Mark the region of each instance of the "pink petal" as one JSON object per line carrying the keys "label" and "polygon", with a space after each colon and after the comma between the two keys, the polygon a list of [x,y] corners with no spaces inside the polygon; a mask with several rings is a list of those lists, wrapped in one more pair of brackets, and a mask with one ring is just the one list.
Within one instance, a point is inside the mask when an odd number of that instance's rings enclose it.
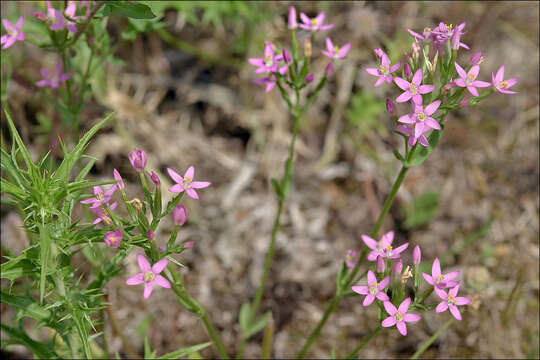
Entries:
{"label": "pink petal", "polygon": [[449,273],[445,275],[444,274],[444,278],[445,282],[447,280],[451,280],[457,277],[458,277],[460,272],[458,271],[454,271]]}
{"label": "pink petal", "polygon": [[65,15],[66,13],[69,17],[74,18],[76,10],[76,6],[75,2],[69,2],[69,3],[65,11]]}
{"label": "pink petal", "polygon": [[378,286],[378,288],[380,291],[384,290],[384,289],[388,284],[390,280],[390,278],[389,276],[387,277],[382,280],[381,281]]}
{"label": "pink petal", "polygon": [[435,259],[432,266],[432,273],[433,279],[434,279],[438,278],[441,274],[441,271],[440,262],[438,258],[435,258]]}
{"label": "pink petal", "polygon": [[380,86],[385,80],[386,79],[382,76],[380,76],[377,80],[375,84],[373,85],[376,87]]}
{"label": "pink petal", "polygon": [[375,297],[373,294],[369,293],[365,298],[362,305],[365,307],[368,306],[374,301]]}
{"label": "pink petal", "polygon": [[426,282],[431,285],[434,286],[434,282],[432,277],[429,275],[425,273],[422,273],[423,276]]}
{"label": "pink petal", "polygon": [[436,286],[434,289],[435,293],[442,299],[445,300],[447,299],[448,295],[445,291],[440,288]]}
{"label": "pink petal", "polygon": [[362,239],[364,242],[370,249],[375,250],[377,249],[377,245],[378,245],[377,241],[368,236],[363,234],[362,236],[361,234]]}
{"label": "pink petal", "polygon": [[405,314],[410,306],[411,300],[410,298],[406,298],[408,299],[403,300],[403,302],[399,305],[398,310],[400,313]]}
{"label": "pink petal", "polygon": [[136,285],[140,284],[144,282],[144,275],[143,273],[139,273],[127,279],[126,282],[127,285]]}
{"label": "pink petal", "polygon": [[408,91],[407,91],[398,96],[395,101],[399,103],[408,101],[410,98],[411,100],[412,94]]}
{"label": "pink petal", "polygon": [[8,20],[6,19],[2,19],[2,22],[4,26],[7,31],[11,31],[15,30],[15,26]]}
{"label": "pink petal", "polygon": [[176,184],[172,186],[167,190],[174,193],[180,193],[184,191],[184,189],[182,185],[180,184]]}
{"label": "pink petal", "polygon": [[353,286],[351,289],[355,292],[362,295],[367,295],[369,292],[369,288],[366,286]]}
{"label": "pink petal", "polygon": [[467,90],[474,96],[477,97],[479,96],[478,92],[475,88],[471,86],[467,86]]}
{"label": "pink petal", "polygon": [[441,103],[441,101],[439,100],[437,100],[427,106],[426,107],[424,110],[424,113],[429,116],[433,114],[439,107]]}
{"label": "pink petal", "polygon": [[189,179],[193,180],[194,178],[194,166],[190,166],[186,171],[184,175],[184,178],[188,177]]}
{"label": "pink petal", "polygon": [[429,143],[426,137],[424,136],[426,135],[421,135],[418,139],[419,143],[425,147],[429,146]]}
{"label": "pink petal", "polygon": [[[394,249],[393,252],[394,254],[398,254],[402,252],[408,247],[408,243],[406,243]],[[418,126],[418,125],[419,124],[415,125]]]}
{"label": "pink petal", "polygon": [[498,70],[495,76],[495,78],[497,81],[501,81],[503,80],[505,68],[503,64]]}
{"label": "pink petal", "polygon": [[423,73],[421,68],[417,70],[413,76],[412,81],[410,81],[418,86],[422,81]]}
{"label": "pink petal", "polygon": [[16,42],[16,38],[14,37],[9,37],[5,43],[4,44],[2,48],[5,49],[9,48],[10,47]]}
{"label": "pink petal", "polygon": [[396,323],[397,328],[400,333],[404,336],[408,335],[407,334],[407,329],[406,325],[404,321],[400,321]]}
{"label": "pink petal", "polygon": [[396,63],[395,65],[391,66],[389,72],[392,73],[399,69],[401,66],[401,62]]}
{"label": "pink petal", "polygon": [[416,314],[410,314],[408,313],[403,315],[403,321],[406,322],[416,322],[420,320],[421,318],[421,316]]}
{"label": "pink petal", "polygon": [[324,12],[320,12],[322,13],[319,13],[315,19],[316,20],[318,25],[321,25],[324,21],[325,17],[325,13]]}
{"label": "pink petal", "polygon": [[439,123],[434,119],[430,117],[426,117],[424,121],[425,125],[426,125],[433,129],[440,130],[441,128]]}
{"label": "pink petal", "polygon": [[398,310],[391,302],[384,302],[383,304],[387,313],[392,316],[396,314]]}
{"label": "pink petal", "polygon": [[398,117],[398,122],[404,123],[411,124],[415,123],[414,117],[413,119],[410,114],[405,114],[407,115],[404,115],[399,118]]}
{"label": "pink petal", "polygon": [[191,184],[191,188],[199,189],[200,188],[205,188],[211,185],[211,183],[209,182],[192,182]]}
{"label": "pink petal", "polygon": [[378,255],[379,257],[381,254],[375,250],[373,250],[368,254],[367,259],[369,261],[375,261]]}
{"label": "pink petal", "polygon": [[448,309],[448,305],[446,301],[441,301],[437,306],[435,310],[436,313],[438,313],[446,311]]}
{"label": "pink petal", "polygon": [[464,80],[460,78],[459,78],[455,80],[454,79],[454,83],[458,86],[462,87],[466,87],[467,86]]}
{"label": "pink petal", "polygon": [[0,38],[0,44],[3,44],[8,40],[9,36],[10,35],[5,34],[7,35],[2,35]]}
{"label": "pink petal", "polygon": [[253,65],[259,67],[264,66],[265,63],[263,58],[248,58],[248,62]]}
{"label": "pink petal", "polygon": [[471,299],[464,297],[455,297],[456,305],[466,305],[470,303],[471,301]]}
{"label": "pink petal", "polygon": [[156,275],[154,279],[155,283],[160,286],[164,288],[171,288],[171,285],[168,280],[164,278],[164,277],[160,275]]}
{"label": "pink petal", "polygon": [[[169,168],[167,168],[167,171],[172,179],[176,182],[180,184],[182,184],[184,181],[182,177],[177,173],[171,169]],[[177,192],[179,191],[175,191],[173,192]]]}
{"label": "pink petal", "polygon": [[333,53],[323,50],[321,51],[323,55],[329,57],[329,58],[333,58]]}
{"label": "pink petal", "polygon": [[333,28],[335,26],[332,24],[329,24],[325,25],[319,26],[319,30],[328,30]]}
{"label": "pink petal", "polygon": [[378,69],[374,68],[367,68],[365,69],[367,73],[371,75],[378,76],[380,75]]}
{"label": "pink petal", "polygon": [[373,284],[378,281],[377,280],[374,274],[371,270],[368,270],[367,277],[368,286],[369,285]]}
{"label": "pink petal", "polygon": [[472,86],[483,88],[486,87],[490,87],[491,85],[491,83],[483,81],[477,80],[476,80],[471,83]]}
{"label": "pink petal", "polygon": [[152,266],[152,271],[156,274],[158,274],[162,272],[163,270],[167,265],[169,260],[167,258],[163,258],[157,262]]}
{"label": "pink petal", "polygon": [[[41,87],[48,86],[49,84],[49,80],[41,80],[35,83],[35,85],[39,87]],[[93,201],[89,201],[86,203],[91,203],[94,201],[92,200]]]}
{"label": "pink petal", "polygon": [[309,18],[305,13],[300,13],[300,17],[304,24],[305,23],[307,25],[311,25],[311,22]]}
{"label": "pink petal", "polygon": [[421,94],[426,94],[432,92],[435,88],[435,86],[433,85],[422,85],[418,87],[418,93]]}
{"label": "pink petal", "polygon": [[144,293],[143,295],[144,299],[147,299],[151,294],[153,289],[154,281],[150,281],[150,282],[145,283]]}
{"label": "pink petal", "polygon": [[140,254],[138,254],[137,257],[138,263],[140,268],[143,273],[151,270],[151,268],[150,264],[148,260],[144,255]]}
{"label": "pink petal", "polygon": [[18,31],[22,28],[24,20],[24,15],[21,15],[16,24],[16,28]]}
{"label": "pink petal", "polygon": [[454,305],[448,305],[450,311],[453,316],[458,320],[462,320],[462,318],[459,309]]}
{"label": "pink petal", "polygon": [[[394,316],[389,316],[391,317],[388,317],[381,322],[381,326],[384,327],[390,327],[396,324],[396,320],[395,320]],[[385,303],[386,305],[386,302]]]}
{"label": "pink petal", "polygon": [[330,38],[328,37],[326,37],[326,44],[328,52],[333,53],[334,50],[334,46]]}
{"label": "pink petal", "polygon": [[410,83],[404,79],[403,79],[399,77],[395,77],[394,80],[394,81],[398,87],[399,87],[403,90],[405,90],[409,89]]}
{"label": "pink petal", "polygon": [[511,78],[510,78],[506,80],[507,84],[508,84],[507,88],[509,88],[516,84],[519,80],[519,78],[515,77]]}
{"label": "pink petal", "polygon": [[394,237],[394,233],[393,231],[389,231],[382,236],[382,240],[385,245],[389,245],[392,244]]}
{"label": "pink petal", "polygon": [[376,298],[384,302],[388,301],[391,299],[383,292],[379,292],[375,295],[376,297]]}
{"label": "pink petal", "polygon": [[341,48],[338,52],[338,56],[341,58],[345,57],[348,52],[349,52],[351,45],[349,42],[342,47]]}
{"label": "pink petal", "polygon": [[455,67],[457,72],[462,79],[465,79],[467,76],[467,74],[463,68],[456,62],[455,63]]}
{"label": "pink petal", "polygon": [[479,65],[475,65],[469,70],[468,75],[471,75],[471,73],[474,77],[474,79],[478,76],[480,68],[480,66]]}
{"label": "pink petal", "polygon": [[186,191],[187,195],[194,199],[198,200],[199,198],[197,193],[194,189],[190,188],[186,189]]}

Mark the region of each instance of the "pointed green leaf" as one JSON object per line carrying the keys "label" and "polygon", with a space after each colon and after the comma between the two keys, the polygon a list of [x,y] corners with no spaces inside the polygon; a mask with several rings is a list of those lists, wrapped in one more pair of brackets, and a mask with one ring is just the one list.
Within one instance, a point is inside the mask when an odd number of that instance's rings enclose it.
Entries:
{"label": "pointed green leaf", "polygon": [[261,316],[251,324],[249,324],[249,328],[244,332],[243,337],[243,338],[247,339],[256,333],[260,331],[265,327],[267,322],[271,315],[271,314],[272,313],[268,312],[267,313],[262,316]]}
{"label": "pointed green leaf", "polygon": [[54,351],[53,347],[49,344],[38,342],[29,337],[24,331],[19,329],[10,327],[6,325],[0,323],[0,326],[3,331],[9,335],[9,342],[23,345],[33,352],[36,357],[42,359],[47,359],[58,358],[58,355]]}
{"label": "pointed green leaf", "polygon": [[186,356],[190,354],[201,350],[211,345],[211,342],[206,342],[208,343],[204,343],[196,345],[186,348],[177,350],[158,357],[158,359],[177,359]]}

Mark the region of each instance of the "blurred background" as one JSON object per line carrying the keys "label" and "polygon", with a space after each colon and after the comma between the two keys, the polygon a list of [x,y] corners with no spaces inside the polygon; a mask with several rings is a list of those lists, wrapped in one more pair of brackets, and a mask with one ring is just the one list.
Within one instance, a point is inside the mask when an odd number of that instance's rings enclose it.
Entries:
{"label": "blurred background", "polygon": [[[396,231],[396,242],[420,246],[427,271],[438,256],[445,270],[461,270],[461,293],[474,301],[463,311],[463,321],[454,324],[423,355],[432,358],[539,358],[539,104],[539,2],[462,2],[334,1],[330,2],[295,2],[296,10],[312,16],[323,10],[334,29],[316,37],[312,66],[322,73],[326,62],[320,54],[326,34],[337,44],[353,43],[347,58],[338,62],[332,80],[302,121],[297,146],[294,186],[284,211],[276,252],[260,312],[272,310],[275,331],[273,357],[294,357],[308,333],[312,330],[335,291],[335,278],[347,250],[363,247],[360,235],[370,232],[400,167],[391,150],[403,144],[385,110],[384,100],[399,95],[394,86],[373,87],[374,79],[363,70],[376,64],[373,48],[382,47],[394,62],[401,61],[413,40],[406,30],[422,31],[439,23],[468,23],[463,40],[472,50],[461,52],[458,62],[464,65],[477,49],[485,54],[479,79],[491,82],[491,74],[504,64],[506,78],[519,76],[515,95],[494,94],[476,106],[455,111],[447,117],[444,137],[426,162],[410,170],[382,229]],[[196,165],[196,178],[213,182],[211,187],[200,192],[200,201],[185,200],[191,216],[180,232],[180,239],[196,241],[193,249],[180,255],[187,291],[207,308],[232,354],[239,335],[237,317],[241,303],[254,297],[277,206],[269,178],[281,176],[288,149],[292,122],[277,90],[265,95],[264,87],[251,83],[256,76],[246,58],[262,56],[264,39],[291,50],[286,11],[293,2],[206,2],[144,1],[157,16],[153,21],[112,17],[107,26],[115,59],[98,67],[92,75],[93,96],[87,99],[79,118],[81,133],[113,109],[118,115],[95,138],[86,152],[99,159],[89,177],[94,180],[111,180],[113,167],[123,175],[128,194],[143,196],[127,156],[134,147],[147,151],[150,167],[158,173],[165,188],[171,184],[165,170],[168,166],[182,173],[190,165]],[[125,286],[126,278],[137,271],[135,252],[125,260],[125,270],[105,287],[117,321],[134,348],[142,354],[144,334],[159,354],[208,340],[202,322],[179,306],[173,296],[165,290],[155,291],[149,301],[143,301],[140,288]],[[35,87],[42,64],[54,65],[56,56],[28,43],[9,48],[12,71],[9,83],[2,81],[2,103],[7,102],[25,143],[36,156],[51,149],[53,157],[60,157],[57,134],[70,143],[73,127]],[[327,358],[335,347],[338,356],[346,354],[377,325],[377,310],[363,307],[359,296],[344,299],[307,355]],[[392,330],[370,342],[359,356],[371,358],[408,357],[450,317],[450,313],[424,313],[422,321],[409,327],[407,338]],[[27,244],[18,212],[2,204],[2,248],[20,252]],[[43,2],[1,2],[2,17],[13,18],[44,7]],[[120,337],[110,325],[107,330],[111,350],[125,355]],[[260,333],[246,345],[245,357],[259,357]],[[12,346],[3,351],[11,357],[31,356],[23,347]],[[173,221],[157,230],[158,242],[166,242]],[[71,260],[89,273],[91,267],[81,252]],[[9,321],[15,312],[2,304],[2,322]],[[217,356],[212,347],[202,350],[203,357]],[[2,141],[9,138],[2,112]],[[400,115],[410,111],[406,105],[398,106]]]}

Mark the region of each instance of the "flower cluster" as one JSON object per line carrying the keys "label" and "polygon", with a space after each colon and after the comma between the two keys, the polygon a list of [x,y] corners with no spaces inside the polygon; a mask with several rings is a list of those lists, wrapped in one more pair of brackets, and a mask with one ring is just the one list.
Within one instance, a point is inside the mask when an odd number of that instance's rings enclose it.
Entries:
{"label": "flower cluster", "polygon": [[[146,152],[135,148],[129,156],[129,160],[133,168],[140,176],[145,198],[144,202],[136,198],[128,200],[123,179],[117,169],[113,169],[114,185],[105,191],[101,186],[93,186],[94,196],[79,202],[90,205],[88,209],[98,217],[93,221],[93,225],[103,222],[111,231],[107,231],[103,240],[111,248],[124,248],[130,244],[137,235],[133,233],[131,224],[135,224],[140,233],[138,236],[143,235],[149,240],[143,244],[137,243],[157,262],[151,267],[149,259],[142,254],[138,254],[138,261],[141,272],[125,281],[127,285],[136,285],[144,283],[144,299],[149,297],[155,284],[169,289],[171,285],[167,279],[160,275],[167,265],[169,260],[165,256],[171,253],[177,253],[193,247],[194,241],[188,241],[179,246],[174,245],[179,228],[186,223],[188,216],[188,211],[186,207],[178,203],[184,192],[193,199],[199,199],[198,194],[194,189],[200,189],[210,186],[210,182],[203,182],[193,181],[195,169],[191,165],[182,177],[171,169],[167,168],[168,173],[177,184],[170,187],[169,191],[177,196],[169,204],[166,210],[162,211],[160,181],[158,175],[153,171],[149,173],[145,171],[147,160]],[[166,247],[158,246],[155,237],[155,231],[160,218],[172,213],[172,219],[175,227]],[[117,189],[121,192],[123,201],[132,219],[126,221],[112,211],[118,207],[118,201],[113,201],[113,196]],[[154,194],[150,194],[146,182],[146,176],[150,177],[155,186]],[[151,207],[153,217],[151,226],[146,218],[145,211],[146,207]]]}
{"label": "flower cluster", "polygon": [[[416,245],[413,252],[414,276],[409,265],[403,271],[403,261],[400,254],[409,246],[407,242],[393,249],[394,232],[390,231],[382,236],[380,240],[376,241],[367,235],[362,235],[362,240],[370,250],[367,256],[367,260],[376,262],[375,267],[376,272],[382,275],[382,280],[377,280],[377,276],[371,269],[367,271],[367,284],[360,286],[352,286],[351,291],[365,296],[362,306],[370,306],[376,299],[380,302],[389,316],[380,322],[382,327],[391,327],[395,325],[400,333],[404,336],[407,334],[406,322],[416,322],[422,319],[420,315],[409,313],[409,309],[427,308],[423,301],[433,290],[442,300],[434,310],[438,313],[450,309],[451,314],[457,319],[461,321],[461,315],[457,307],[469,303],[470,299],[456,296],[461,282],[455,279],[459,276],[459,270],[442,275],[439,258],[435,259],[432,266],[432,274],[421,273],[423,277],[431,288],[426,292],[426,296],[418,296],[419,265],[421,261],[421,249]],[[409,297],[402,299],[407,279],[414,277],[415,281],[414,292],[414,301]],[[348,267],[351,254],[356,254],[356,250],[349,250],[346,261]],[[396,261],[392,267],[389,261]],[[443,289],[450,288],[448,293]]]}
{"label": "flower cluster", "polygon": [[[398,103],[410,102],[412,113],[401,116],[397,119],[398,124],[396,130],[408,137],[408,145],[412,147],[418,142],[425,147],[430,146],[426,133],[433,130],[437,131],[442,129],[441,124],[448,110],[476,103],[494,91],[505,94],[516,94],[510,88],[518,82],[517,78],[504,79],[504,65],[500,67],[496,74],[492,74],[492,83],[476,79],[480,72],[480,65],[484,58],[483,54],[478,51],[470,58],[470,66],[467,70],[460,66],[457,60],[458,50],[470,48],[460,40],[465,33],[465,22],[455,27],[441,22],[435,29],[425,28],[421,35],[411,29],[407,30],[414,39],[411,49],[412,57],[405,53],[405,60],[401,77],[393,75],[401,66],[401,62],[392,65],[391,61],[386,53],[378,47],[374,50],[379,63],[378,68],[365,68],[367,73],[378,78],[373,86],[379,86],[384,83],[394,83],[402,92],[394,101]],[[398,111],[392,101],[387,99],[387,108],[392,116]],[[464,98],[463,92],[465,88],[474,98],[470,100]],[[478,88],[487,88],[491,86],[491,90],[482,94],[478,93]],[[443,104],[445,109],[438,115],[434,115]],[[457,86],[451,93],[453,86]]]}

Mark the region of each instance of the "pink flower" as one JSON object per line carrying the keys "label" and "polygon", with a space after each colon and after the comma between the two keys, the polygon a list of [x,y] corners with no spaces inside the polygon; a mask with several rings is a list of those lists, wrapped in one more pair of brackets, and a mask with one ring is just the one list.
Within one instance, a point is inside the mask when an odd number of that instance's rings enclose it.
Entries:
{"label": "pink flower", "polygon": [[[418,137],[415,136],[415,132],[412,126],[408,125],[397,125],[396,130],[404,134],[409,136],[408,142],[409,146],[414,146],[418,141],[422,146],[426,147],[430,145],[425,135],[422,134]],[[424,127],[424,132],[426,132],[430,130],[428,127]]]}
{"label": "pink flower", "polygon": [[417,265],[421,262],[421,251],[418,245],[417,244],[414,248],[413,253],[413,262],[416,266]]}
{"label": "pink flower", "polygon": [[287,72],[288,66],[287,62],[281,67],[279,67],[278,63],[284,60],[283,54],[279,54],[275,55],[275,48],[273,44],[269,41],[265,41],[265,45],[264,58],[249,58],[248,61],[253,65],[258,67],[255,71],[256,74],[265,73],[271,74],[272,73],[279,72],[282,76]]}
{"label": "pink flower", "polygon": [[[49,1],[47,1],[47,17],[51,22],[55,22],[50,26],[50,30],[56,31],[57,30],[67,29],[69,31],[75,33],[77,30],[75,23],[71,20],[67,20],[63,13],[57,10],[51,6]],[[75,2],[70,1],[64,13],[71,18],[75,18],[76,5]]]}
{"label": "pink flower", "polygon": [[440,105],[441,101],[439,100],[435,101],[424,108],[422,106],[422,99],[420,96],[420,103],[413,104],[414,108],[414,113],[401,116],[398,120],[398,122],[409,124],[414,127],[414,137],[418,139],[423,133],[431,129],[440,130],[441,128],[438,122],[430,116],[437,110]]}
{"label": "pink flower", "polygon": [[449,290],[448,295],[444,290],[437,288],[434,289],[437,294],[443,301],[439,303],[435,310],[438,313],[446,311],[449,308],[451,313],[458,321],[462,319],[460,312],[457,306],[467,305],[472,301],[468,298],[464,297],[456,297],[459,289],[459,285],[458,285]]}
{"label": "pink flower", "polygon": [[267,93],[271,91],[275,86],[276,82],[276,78],[274,74],[270,74],[268,77],[260,78],[253,80],[254,83],[261,85],[266,84],[265,93]]}
{"label": "pink flower", "polygon": [[347,250],[347,251],[345,259],[346,265],[349,268],[353,268],[356,264],[358,261],[358,252],[355,250],[351,249]]}
{"label": "pink flower", "polygon": [[110,201],[112,196],[116,189],[116,185],[114,185],[108,190],[104,193],[103,194],[103,189],[99,186],[94,186],[93,188],[94,194],[95,196],[91,198],[84,200],[80,201],[80,203],[87,204],[92,204],[90,208],[94,208],[102,206],[104,204],[108,204]]}
{"label": "pink flower", "polygon": [[495,75],[494,76],[492,72],[492,83],[496,90],[501,93],[506,94],[514,94],[518,92],[507,90],[507,89],[511,87],[517,83],[518,82],[518,78],[516,77],[505,80],[503,80],[504,74],[504,65],[500,67]]}
{"label": "pink flower", "polygon": [[459,281],[451,280],[459,276],[459,271],[451,272],[443,276],[441,272],[440,262],[438,258],[436,258],[433,263],[432,268],[432,274],[430,275],[422,272],[424,278],[428,283],[436,288],[444,288],[453,287],[459,285]]}
{"label": "pink flower", "polygon": [[288,19],[288,27],[290,30],[294,30],[298,28],[297,18],[296,14],[296,10],[294,6],[291,6],[289,10]]}
{"label": "pink flower", "polygon": [[194,175],[194,167],[190,166],[185,173],[183,177],[178,174],[168,167],[167,170],[172,179],[177,183],[168,189],[170,191],[174,193],[179,193],[185,190],[187,195],[194,199],[199,199],[198,195],[195,189],[205,188],[211,185],[211,183],[205,181],[201,182],[197,181],[193,181]]}
{"label": "pink flower", "polygon": [[24,21],[24,14],[17,20],[16,26],[6,19],[2,19],[3,25],[7,32],[7,34],[0,36],[0,44],[3,44],[2,49],[6,49],[10,47],[17,41],[25,41],[25,32],[21,31]]}
{"label": "pink flower", "polygon": [[398,87],[406,91],[396,98],[396,102],[400,103],[407,101],[412,98],[412,101],[416,104],[422,104],[422,98],[421,94],[425,94],[429,93],[433,91],[435,87],[432,85],[421,85],[423,77],[422,69],[420,67],[413,76],[412,80],[410,83],[406,80],[398,77],[394,78],[394,81]]}
{"label": "pink flower", "polygon": [[142,150],[140,150],[134,149],[130,155],[129,156],[129,160],[132,166],[135,170],[139,172],[144,170],[145,167],[147,162],[147,158],[146,153]]}
{"label": "pink flower", "polygon": [[143,297],[146,299],[149,297],[152,292],[154,284],[156,284],[164,288],[171,288],[169,281],[159,274],[164,270],[168,263],[168,259],[165,258],[160,260],[151,267],[149,262],[147,258],[142,254],[138,254],[137,257],[138,262],[141,272],[133,276],[126,280],[126,285],[136,285],[144,283],[145,284]]}
{"label": "pink flower", "polygon": [[65,81],[71,77],[71,73],[66,73],[62,74],[63,65],[60,59],[55,66],[54,71],[51,72],[43,67],[40,71],[44,79],[36,82],[36,86],[43,87],[47,86],[55,90],[61,83]]}
{"label": "pink flower", "polygon": [[425,28],[422,35],[415,32],[409,29],[407,29],[410,35],[417,39],[421,40],[425,40],[430,38],[432,35],[432,30],[429,28]]}
{"label": "pink flower", "polygon": [[396,325],[397,329],[403,336],[407,336],[407,331],[406,322],[417,322],[422,318],[416,314],[411,314],[407,313],[411,300],[410,298],[406,298],[397,308],[389,301],[384,302],[385,309],[390,316],[383,320],[381,324],[384,327],[390,327]]}
{"label": "pink flower", "polygon": [[467,74],[464,69],[455,61],[455,67],[457,72],[460,77],[454,80],[455,85],[462,87],[466,87],[469,92],[474,96],[479,96],[478,92],[476,87],[488,87],[492,85],[487,82],[483,81],[475,80],[479,73],[480,67],[479,65],[473,65]]}
{"label": "pink flower", "polygon": [[362,234],[362,239],[364,242],[372,251],[368,254],[367,259],[370,261],[375,261],[378,255],[384,258],[389,258],[396,259],[400,257],[400,253],[408,247],[408,243],[403,244],[395,249],[393,249],[391,245],[393,241],[394,236],[394,232],[390,231],[382,236],[381,240],[377,242],[377,241],[366,235]]}
{"label": "pink flower", "polygon": [[385,302],[390,300],[388,296],[383,291],[390,281],[390,277],[385,277],[379,284],[374,274],[370,269],[367,274],[367,282],[368,286],[353,286],[351,289],[355,292],[362,295],[367,295],[364,299],[363,306],[369,306],[373,302],[375,298],[379,299],[381,301]]}
{"label": "pink flower", "polygon": [[116,181],[117,179],[117,183],[116,185],[118,189],[124,189],[125,187],[125,185],[121,176],[115,167],[113,170],[113,176]]}
{"label": "pink flower", "polygon": [[115,228],[117,229],[113,232],[107,232],[104,240],[107,245],[117,248],[122,240],[122,233],[120,228]]}
{"label": "pink flower", "polygon": [[324,55],[332,59],[340,59],[344,58],[349,51],[352,44],[348,43],[344,45],[340,48],[336,45],[334,47],[334,45],[329,37],[327,37],[326,40],[327,51],[323,50],[322,51],[323,55]]}
{"label": "pink flower", "polygon": [[393,79],[392,73],[399,69],[401,65],[401,62],[391,65],[390,61],[387,55],[380,49],[375,49],[376,54],[379,59],[380,63],[379,68],[366,68],[366,72],[373,76],[377,76],[378,78],[374,86],[377,87],[381,85],[385,80],[387,83],[391,83]]}
{"label": "pink flower", "polygon": [[182,205],[177,205],[173,210],[173,220],[176,226],[182,226],[187,220],[188,214],[188,210]]}
{"label": "pink flower", "polygon": [[160,180],[157,174],[153,171],[152,170],[150,177],[155,186],[158,187],[160,186]]}
{"label": "pink flower", "polygon": [[452,49],[457,50],[462,47],[468,50],[470,48],[465,44],[460,42],[461,37],[465,32],[462,30],[466,27],[466,23],[462,23],[454,28],[452,24],[447,25],[441,22],[438,27],[431,32],[436,35],[433,38],[434,45],[434,49],[439,51],[443,50],[446,43],[447,39],[451,39],[451,45]]}
{"label": "pink flower", "polygon": [[314,18],[310,19],[306,14],[302,13],[301,12],[300,17],[303,23],[298,25],[303,29],[314,32],[323,30],[327,30],[331,29],[335,25],[331,24],[323,25],[325,17],[325,12],[321,12]]}
{"label": "pink flower", "polygon": [[[111,220],[109,216],[105,212],[103,208],[103,206],[98,206],[96,207],[90,207],[89,210],[94,213],[97,217],[94,221],[93,223],[94,225],[99,223],[103,221],[107,224],[111,224]],[[108,206],[111,211],[113,210],[117,207],[118,203],[119,202],[115,202]]]}

